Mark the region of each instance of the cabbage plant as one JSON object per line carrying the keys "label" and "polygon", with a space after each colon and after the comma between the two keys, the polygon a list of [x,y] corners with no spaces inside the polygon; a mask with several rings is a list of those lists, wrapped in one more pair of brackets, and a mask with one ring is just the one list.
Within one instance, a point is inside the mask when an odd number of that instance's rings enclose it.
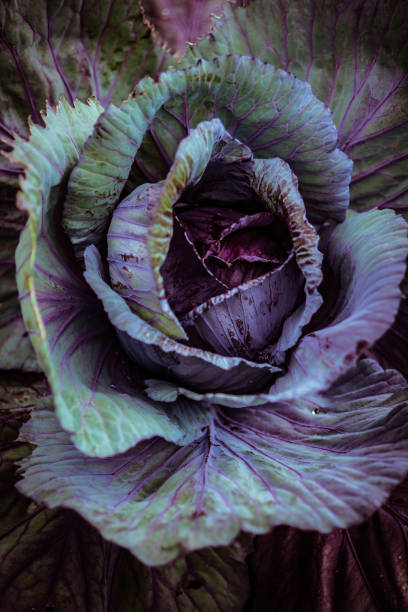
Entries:
{"label": "cabbage plant", "polygon": [[[319,585],[335,582],[340,553],[334,543],[345,537],[352,552],[359,525],[383,505],[408,472],[408,439],[405,340],[406,308],[402,292],[408,246],[406,221],[407,81],[406,15],[403,2],[286,2],[255,0],[248,7],[227,6],[208,36],[189,46],[182,61],[156,45],[133,3],[50,2],[38,12],[25,1],[2,4],[2,37],[7,79],[3,88],[4,177],[2,215],[5,221],[2,344],[6,502],[4,548],[5,586],[11,610],[26,610],[34,588],[36,606],[72,610],[235,610],[264,608],[268,596],[276,609],[327,609],[327,596]],[[383,609],[388,597],[395,609],[406,603],[406,561],[401,554],[384,592],[359,566],[366,588],[350,575],[350,596],[341,595],[344,609]],[[311,576],[312,608],[305,607],[284,581],[300,580],[296,549],[322,558],[323,543],[329,543],[324,576]],[[85,541],[85,570],[47,551],[61,529],[79,559],[74,540]],[[394,493],[375,520],[387,513],[398,517],[405,493]],[[47,588],[51,566],[62,575],[57,587]],[[18,482],[10,485],[14,461],[18,467]],[[394,560],[398,546],[391,537],[389,557]],[[271,573],[280,577],[268,594]],[[15,266],[11,258],[18,233]],[[301,541],[310,530],[315,540]]]}

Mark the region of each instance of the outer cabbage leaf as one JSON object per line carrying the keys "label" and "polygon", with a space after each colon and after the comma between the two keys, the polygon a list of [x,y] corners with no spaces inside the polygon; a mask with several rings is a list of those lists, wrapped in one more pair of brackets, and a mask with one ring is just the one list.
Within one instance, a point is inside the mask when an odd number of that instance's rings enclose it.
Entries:
{"label": "outer cabbage leaf", "polygon": [[381,207],[407,208],[408,177],[406,171],[408,152],[408,109],[407,98],[408,76],[408,49],[406,43],[408,16],[405,0],[388,1],[353,0],[340,3],[334,0],[281,0],[277,2],[266,0],[257,0],[245,8],[227,6],[224,17],[215,18],[216,27],[207,40],[203,40],[187,54],[186,65],[201,57],[208,59],[227,53],[234,53],[256,57],[285,70],[310,83],[314,95],[330,107],[339,132],[339,146],[355,162],[351,186],[351,205],[360,210]]}
{"label": "outer cabbage leaf", "polygon": [[[185,555],[164,566],[149,568],[141,564],[129,553],[121,550],[126,562],[125,568],[127,583],[134,589],[134,575],[140,575],[142,567],[148,596],[140,607],[140,612],[178,612],[182,609],[191,610],[212,610],[216,612],[243,612],[249,593],[249,579],[246,557],[251,547],[251,538],[242,535],[228,547],[208,548]],[[119,579],[116,597],[118,612],[135,612],[134,601],[127,606],[123,604],[122,586]],[[124,570],[120,567],[118,572]]]}
{"label": "outer cabbage leaf", "polygon": [[[127,1],[122,2],[64,1],[53,0],[34,3],[25,0],[14,0],[0,3],[0,60],[2,67],[2,80],[0,88],[0,135],[12,144],[13,131],[27,136],[29,125],[26,118],[43,125],[41,112],[47,101],[55,104],[63,94],[72,105],[76,96],[84,99],[93,94],[106,107],[111,99],[121,101],[144,74],[155,74],[165,55],[151,40],[136,3]],[[2,288],[0,318],[1,367],[34,370],[38,368],[21,316],[12,279],[13,273],[8,261],[13,259],[15,244],[7,245],[3,230],[4,214],[13,216],[14,202],[13,189],[22,168],[10,166],[2,157],[0,173],[0,183],[9,187],[2,187],[2,254]]]}
{"label": "outer cabbage leaf", "polygon": [[241,538],[228,548],[205,550],[183,557],[164,567],[155,569],[144,566],[126,551],[106,541],[76,513],[64,509],[50,510],[19,494],[14,486],[16,479],[14,462],[29,454],[31,449],[30,445],[16,439],[20,427],[36,404],[47,405],[50,400],[48,388],[42,376],[12,374],[0,372],[0,492],[2,501],[0,513],[0,590],[8,612],[19,612],[30,609],[97,610],[101,612],[160,612],[177,611],[180,605],[208,606],[221,612],[234,612],[244,605],[248,592],[248,579],[245,557],[250,547],[249,538]]}
{"label": "outer cabbage leaf", "polygon": [[156,182],[165,178],[173,161],[180,142],[190,130],[203,121],[219,118],[231,136],[249,145],[259,158],[281,157],[289,162],[299,181],[299,190],[305,201],[308,218],[311,222],[330,218],[342,221],[349,201],[348,188],[352,162],[336,148],[337,134],[328,109],[313,97],[308,85],[283,72],[256,60],[244,57],[230,56],[218,58],[211,62],[200,61],[196,66],[183,71],[164,72],[156,82],[147,77],[140,82],[131,96],[119,109],[112,106],[102,115],[70,179],[64,214],[64,226],[73,243],[83,250],[90,244],[100,245],[105,236],[112,211],[124,186],[133,189],[146,182]]}
{"label": "outer cabbage leaf", "polygon": [[408,464],[407,421],[408,396],[401,376],[393,371],[384,371],[368,360],[353,369],[328,392],[291,403],[272,403],[257,409],[225,410],[207,407],[207,424],[200,439],[182,448],[160,439],[142,442],[125,453],[104,459],[84,457],[70,441],[52,412],[46,410],[36,411],[23,429],[23,438],[38,445],[29,458],[22,462],[23,480],[17,484],[20,491],[52,507],[60,505],[74,509],[97,527],[104,537],[128,548],[142,561],[151,565],[162,564],[187,551],[208,546],[229,544],[241,529],[255,533],[265,533],[273,526],[283,522],[293,526],[327,532],[336,527],[345,527],[359,522],[382,504],[391,488],[404,476]]}
{"label": "outer cabbage leaf", "polygon": [[404,274],[408,247],[406,222],[392,211],[375,211],[359,214],[350,211],[345,222],[322,237],[329,245],[322,250],[327,252],[327,262],[330,268],[327,274],[333,273],[338,284],[333,293],[325,296],[325,317],[310,327],[315,330],[305,335],[291,356],[287,375],[277,382],[271,389],[272,394],[286,392],[292,395],[293,389],[305,393],[312,389],[326,388],[336,377],[341,374],[391,326],[396,315],[401,297],[399,286]]}
{"label": "outer cabbage leaf", "polygon": [[58,220],[65,191],[66,179],[101,111],[100,105],[94,100],[87,105],[78,103],[74,109],[62,100],[56,112],[50,109],[44,119],[48,127],[32,126],[30,142],[17,138],[13,154],[26,168],[26,178],[22,181],[18,201],[19,206],[29,212],[29,222],[22,234],[17,252],[18,283],[24,321],[53,392],[56,410],[64,428],[73,433],[76,444],[86,453],[93,453],[104,456],[125,450],[141,439],[159,434],[174,441],[188,440],[200,431],[199,425],[193,424],[199,412],[185,409],[182,403],[166,414],[159,405],[147,399],[141,388],[140,380],[136,372],[130,372],[124,356],[97,300],[75,267],[68,242],[59,228]]}
{"label": "outer cabbage leaf", "polygon": [[[2,574],[0,578],[3,599],[9,612],[19,612],[32,609],[45,610],[49,609],[84,610],[88,607],[103,612],[111,611],[112,591],[118,578],[115,572],[120,563],[120,549],[105,541],[93,528],[74,513],[66,510],[49,510],[20,495],[14,488],[3,500],[4,513],[0,515],[0,560],[2,564]],[[143,601],[145,586],[140,578],[133,591],[129,589],[122,593],[122,603],[128,606],[139,599]],[[13,516],[6,521],[5,514],[13,508]]]}
{"label": "outer cabbage leaf", "polygon": [[154,75],[165,54],[149,40],[148,29],[143,23],[137,3],[132,0],[117,2],[108,1],[44,0],[34,3],[29,0],[13,0],[0,4],[0,59],[3,72],[0,92],[1,112],[0,131],[7,135],[14,131],[22,135],[27,135],[27,118],[30,114],[35,123],[44,124],[40,112],[44,107],[46,100],[55,105],[63,94],[72,105],[76,98],[85,99],[93,94],[104,107],[112,100],[119,102],[127,97],[134,85],[146,74]]}
{"label": "outer cabbage leaf", "polygon": [[[0,560],[3,564],[0,579],[3,600],[7,602],[7,612],[19,612],[30,609],[83,610],[91,609],[100,612],[177,612],[182,605],[194,609],[209,609],[219,612],[238,612],[243,609],[249,592],[246,558],[247,546],[238,541],[227,548],[214,548],[192,553],[160,568],[150,568],[142,564],[127,551],[108,542],[93,528],[76,513],[66,510],[52,510],[39,506],[14,490],[14,495],[4,500],[4,512],[0,516]],[[13,520],[4,521],[5,515],[14,506]]]}
{"label": "outer cabbage leaf", "polygon": [[406,480],[395,489],[383,507],[365,523],[347,530],[336,530],[328,535],[282,527],[276,528],[268,535],[258,538],[255,553],[249,558],[253,577],[250,609],[256,612],[262,612],[266,609],[277,612],[283,609],[288,612],[325,612],[329,609],[354,610],[402,610],[408,607],[408,594],[407,583],[408,563],[406,551],[408,532],[408,485]]}

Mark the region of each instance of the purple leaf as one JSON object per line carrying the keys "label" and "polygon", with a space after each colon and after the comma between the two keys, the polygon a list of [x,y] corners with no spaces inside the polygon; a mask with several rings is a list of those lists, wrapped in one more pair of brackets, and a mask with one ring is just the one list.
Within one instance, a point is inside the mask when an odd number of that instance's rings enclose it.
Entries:
{"label": "purple leaf", "polygon": [[401,301],[399,309],[394,322],[390,328],[373,347],[373,353],[379,361],[384,367],[391,367],[399,370],[408,379],[408,355],[407,351],[408,335],[408,300],[406,298]]}
{"label": "purple leaf", "polygon": [[148,29],[143,23],[137,3],[132,0],[123,0],[119,2],[85,0],[79,4],[73,0],[61,2],[41,0],[34,5],[26,0],[17,0],[12,3],[4,3],[0,17],[0,58],[3,72],[2,85],[0,90],[1,114],[0,131],[8,135],[13,131],[25,136],[28,132],[27,119],[30,115],[34,122],[43,125],[41,113],[44,109],[46,101],[55,105],[63,94],[71,105],[76,98],[84,100],[93,95],[105,107],[112,101],[119,103],[128,96],[135,84],[146,74],[154,74],[165,54],[149,39]]}
{"label": "purple leaf", "polygon": [[[191,207],[177,212],[188,237],[194,244],[195,249],[203,258],[203,265],[213,270],[216,276],[222,262],[219,258],[224,246],[223,240],[245,231],[253,231],[253,248],[264,245],[262,231],[271,235],[269,256],[275,259],[277,248],[283,260],[285,251],[290,252],[292,245],[295,257],[290,263],[286,263],[276,270],[276,274],[270,273],[249,281],[259,271],[259,263],[248,265],[246,269],[229,267],[226,262],[221,278],[228,287],[234,277],[243,282],[239,286],[198,306],[183,319],[189,332],[192,344],[210,348],[222,354],[247,356],[257,360],[282,363],[285,359],[284,352],[296,343],[304,327],[323,302],[318,290],[322,277],[321,267],[322,256],[317,247],[319,239],[316,231],[306,218],[305,206],[297,188],[297,180],[290,168],[284,161],[275,158],[270,160],[253,160],[254,173],[252,180],[252,203],[265,212],[244,216],[227,227],[227,220],[237,216],[237,211],[215,207],[211,208]],[[262,265],[273,269],[278,264],[270,262]],[[265,247],[263,256],[266,260],[269,254]],[[301,291],[302,277],[304,281],[304,296]],[[216,270],[213,265],[214,261],[220,262]],[[259,233],[261,238],[258,245],[257,238]],[[242,249],[248,246],[244,242]]]}
{"label": "purple leaf", "polygon": [[[291,247],[291,241],[285,226],[277,217],[269,212],[258,212],[251,215],[246,214],[251,203],[245,211],[216,206],[208,207],[185,205],[180,203],[175,206],[175,214],[185,232],[187,238],[201,258],[204,266],[225,287],[232,288],[265,274],[275,268],[285,260]],[[169,251],[169,257],[176,257],[177,253]],[[258,202],[258,211],[263,210]],[[255,191],[251,195],[255,201]]]}
{"label": "purple leaf", "polygon": [[211,405],[206,407],[206,425],[202,424],[201,437],[188,445],[180,447],[158,438],[143,442],[121,454],[103,459],[85,456],[71,443],[68,435],[60,427],[54,413],[47,410],[37,410],[24,428],[23,437],[38,446],[23,464],[24,478],[18,484],[19,490],[52,507],[62,505],[76,510],[100,530],[104,537],[130,549],[143,562],[153,565],[163,564],[188,551],[215,545],[228,545],[241,530],[265,534],[272,526],[282,524],[328,532],[337,527],[345,528],[366,518],[384,502],[391,489],[405,476],[408,466],[407,419],[408,399],[404,379],[394,371],[383,371],[373,362],[365,361],[350,371],[327,392],[293,402],[275,403],[244,409],[222,409]]}
{"label": "purple leaf", "polygon": [[86,249],[85,254],[86,273],[85,278],[94,292],[99,298],[120,340],[121,344],[134,361],[144,369],[160,377],[173,379],[200,390],[226,390],[238,392],[247,389],[257,390],[265,387],[272,380],[271,376],[282,369],[266,363],[256,363],[238,356],[228,357],[198,348],[192,347],[168,337],[142,319],[135,313],[131,312],[123,297],[114,291],[104,279],[102,259],[96,248],[91,246]]}
{"label": "purple leaf", "polygon": [[191,311],[184,319],[184,325],[190,337],[190,343],[196,346],[210,347],[214,351],[222,355],[239,356],[260,361],[271,361],[271,355],[266,351],[263,359],[262,350],[277,340],[285,320],[294,310],[302,296],[303,280],[301,273],[292,256],[277,269],[253,280],[248,281],[232,290],[212,298],[205,303]]}
{"label": "purple leaf", "polygon": [[114,212],[107,235],[109,273],[111,284],[117,293],[123,296],[133,312],[170,337],[178,339],[187,339],[185,332],[177,318],[171,309],[164,293],[161,271],[154,264],[151,251],[150,230],[154,217],[153,211],[159,204],[162,198],[164,186],[162,182],[155,184],[145,184],[136,189],[126,198],[119,203]]}
{"label": "purple leaf", "polygon": [[400,283],[404,275],[407,250],[407,225],[403,219],[390,210],[374,211],[360,214],[350,211],[345,222],[323,233],[322,250],[326,252],[327,274],[336,281],[332,288],[336,293],[325,297],[331,308],[323,310],[327,315],[324,319],[317,312],[316,323],[312,321],[306,334],[292,353],[287,375],[277,380],[272,392],[291,396],[297,392],[304,394],[314,388],[327,387],[353,364],[357,358],[374,344],[392,324],[401,299]]}
{"label": "purple leaf", "polygon": [[256,538],[255,553],[248,558],[252,577],[252,595],[248,608],[254,612],[263,612],[266,608],[272,612],[284,610],[288,612],[325,612],[330,609],[371,611],[376,610],[398,611],[408,608],[407,576],[408,572],[407,548],[408,530],[408,483],[406,481],[396,487],[383,507],[366,522],[346,530],[336,530],[328,535],[277,526],[270,534]]}
{"label": "purple leaf", "polygon": [[178,317],[182,318],[185,313],[213,297],[225,291],[225,287],[218,282],[203,266],[200,259],[187,239],[176,217],[173,226],[173,235],[169,247],[169,251],[165,261],[161,268],[166,295],[172,309]]}
{"label": "purple leaf", "polygon": [[238,140],[234,139],[222,144],[220,149],[210,160],[199,182],[195,185],[189,187],[183,196],[186,202],[203,206],[210,204],[215,205],[220,205],[225,208],[229,206],[240,206],[249,213],[253,205],[257,208],[259,203],[255,201],[252,186],[254,164],[253,163],[253,154],[250,148],[243,144]]}
{"label": "purple leaf", "polygon": [[351,185],[351,204],[358,210],[368,210],[374,207],[389,207],[407,210],[408,176],[406,171],[408,150],[408,112],[407,97],[408,75],[408,53],[407,38],[408,16],[405,0],[381,1],[362,0],[340,3],[333,0],[257,0],[244,9],[227,5],[224,17],[215,20],[216,26],[208,39],[202,41],[188,53],[188,64],[200,58],[211,59],[230,52],[255,57],[293,74],[303,81],[309,82],[315,96],[330,107],[339,132],[339,146],[355,162]]}

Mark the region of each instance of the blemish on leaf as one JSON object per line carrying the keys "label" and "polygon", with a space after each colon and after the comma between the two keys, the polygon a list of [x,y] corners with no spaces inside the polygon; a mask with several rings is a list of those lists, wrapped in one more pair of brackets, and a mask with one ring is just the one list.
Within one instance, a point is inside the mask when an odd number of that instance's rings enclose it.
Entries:
{"label": "blemish on leaf", "polygon": [[369,348],[369,344],[368,342],[364,340],[361,340],[357,342],[356,347],[356,352],[359,354],[368,348]]}
{"label": "blemish on leaf", "polygon": [[244,326],[243,321],[241,319],[237,319],[236,322],[236,324],[240,334],[242,335],[243,334]]}
{"label": "blemish on leaf", "polygon": [[203,579],[201,578],[195,578],[191,577],[186,579],[184,587],[185,589],[196,590],[200,588],[205,584]]}
{"label": "blemish on leaf", "polygon": [[346,354],[343,360],[345,365],[349,365],[354,361],[355,357],[356,356],[352,353]]}

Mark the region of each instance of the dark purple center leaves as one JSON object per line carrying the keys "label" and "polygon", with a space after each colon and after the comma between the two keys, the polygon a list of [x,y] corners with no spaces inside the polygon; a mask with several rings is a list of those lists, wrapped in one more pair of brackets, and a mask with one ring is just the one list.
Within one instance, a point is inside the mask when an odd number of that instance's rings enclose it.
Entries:
{"label": "dark purple center leaves", "polygon": [[267,211],[252,189],[253,171],[252,154],[248,148],[235,140],[226,145],[211,160],[198,184],[187,189],[174,207],[174,233],[166,261],[161,270],[168,300],[175,313],[181,316],[212,297],[272,271],[285,261],[293,245],[285,224],[274,214]]}
{"label": "dark purple center leaves", "polygon": [[204,261],[209,269],[213,272],[216,278],[225,284],[228,288],[232,288],[258,277],[271,271],[281,264],[286,258],[291,246],[287,230],[284,224],[277,219],[275,215],[267,212],[241,217],[239,221],[232,224],[222,232],[218,240],[212,243],[204,257]]}

